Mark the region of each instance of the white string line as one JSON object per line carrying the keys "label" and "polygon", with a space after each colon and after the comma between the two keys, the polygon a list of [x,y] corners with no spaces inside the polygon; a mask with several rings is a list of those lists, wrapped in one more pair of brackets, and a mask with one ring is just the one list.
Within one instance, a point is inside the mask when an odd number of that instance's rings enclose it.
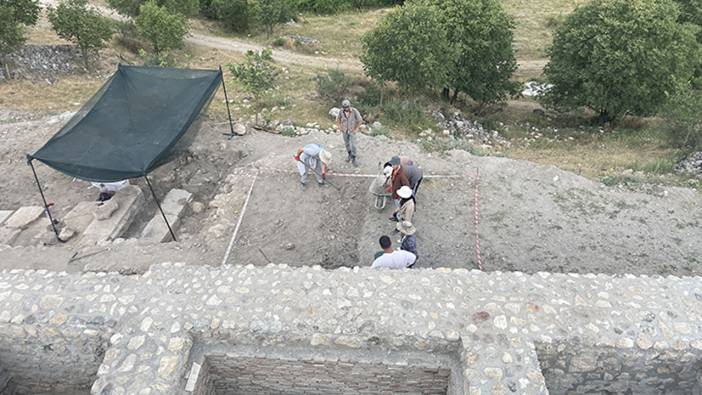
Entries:
{"label": "white string line", "polygon": [[222,261],[222,265],[226,265],[227,263],[237,235],[240,227],[250,199],[258,174],[255,174],[247,195],[236,225],[229,243],[226,252]]}
{"label": "white string line", "polygon": [[[333,173],[333,172],[328,175],[341,177],[360,178],[374,178],[378,177],[378,174],[364,174],[342,173]],[[428,179],[453,179],[466,178],[466,175],[457,175],[447,174],[445,175],[439,174],[424,175],[423,178]],[[269,168],[256,168],[261,172],[276,174],[297,174],[297,172],[281,170],[277,169]]]}

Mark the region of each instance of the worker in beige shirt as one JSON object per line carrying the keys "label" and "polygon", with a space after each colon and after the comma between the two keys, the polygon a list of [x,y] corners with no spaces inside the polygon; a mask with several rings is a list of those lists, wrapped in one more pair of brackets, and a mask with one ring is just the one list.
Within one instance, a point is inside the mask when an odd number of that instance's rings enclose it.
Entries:
{"label": "worker in beige shirt", "polygon": [[362,124],[363,120],[358,110],[352,107],[349,100],[343,100],[342,104],[342,108],[337,117],[337,129],[342,133],[348,155],[347,162],[351,162],[355,166],[357,166],[356,135],[359,129]]}

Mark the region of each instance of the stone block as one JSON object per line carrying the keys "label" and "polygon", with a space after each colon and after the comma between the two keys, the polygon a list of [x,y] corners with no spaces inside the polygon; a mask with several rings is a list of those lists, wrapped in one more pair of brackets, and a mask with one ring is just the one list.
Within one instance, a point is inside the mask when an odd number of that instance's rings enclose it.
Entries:
{"label": "stone block", "polygon": [[[192,194],[187,191],[179,189],[172,189],[165,197],[161,205],[171,227],[175,231],[179,224],[182,215],[186,207],[192,200]],[[169,240],[171,236],[167,226],[162,217],[161,213],[157,212],[144,229],[141,238],[143,240],[160,243]]]}
{"label": "stone block", "polygon": [[13,210],[0,210],[0,224],[2,224],[13,212]]}
{"label": "stone block", "polygon": [[18,228],[0,227],[0,245],[12,245],[22,231]]}
{"label": "stone block", "polygon": [[13,213],[5,222],[5,226],[11,228],[25,229],[27,227],[32,223],[41,217],[44,211],[43,207],[37,206],[26,206],[22,207]]}
{"label": "stone block", "polygon": [[94,245],[102,241],[114,240],[122,235],[129,227],[144,201],[144,197],[140,188],[130,185],[121,190],[112,198],[119,207],[108,219],[103,220],[93,219],[86,229],[80,243],[82,245]]}
{"label": "stone block", "polygon": [[67,228],[77,233],[83,233],[94,219],[94,213],[97,207],[97,202],[91,201],[79,202],[69,213],[67,213],[61,220],[63,223],[64,228]]}

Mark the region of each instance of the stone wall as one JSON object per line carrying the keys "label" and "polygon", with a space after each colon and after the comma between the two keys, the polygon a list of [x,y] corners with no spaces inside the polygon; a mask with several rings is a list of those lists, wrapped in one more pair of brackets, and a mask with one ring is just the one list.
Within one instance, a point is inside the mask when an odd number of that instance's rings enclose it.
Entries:
{"label": "stone wall", "polygon": [[699,375],[702,367],[702,351],[670,348],[660,345],[654,348],[651,343],[641,343],[635,348],[627,348],[603,347],[599,348],[583,347],[576,338],[566,341],[536,346],[548,390],[555,394],[584,393],[624,393],[629,391],[635,394],[691,394],[700,391]]}
{"label": "stone wall", "polygon": [[[381,271],[355,268],[326,271],[318,267],[292,268],[282,265],[210,268],[161,263],[140,277],[100,273],[72,274],[14,270],[0,272],[0,365],[24,392],[59,392],[74,389],[95,378],[91,394],[192,394],[208,382],[227,386],[275,365],[309,373],[298,380],[309,381],[321,368],[334,375],[340,367],[379,378],[379,372],[405,366],[397,378],[378,383],[395,386],[411,368],[443,378],[449,370],[448,394],[534,394],[603,391],[639,393],[687,393],[699,391],[702,344],[702,279],[695,278],[503,273],[454,270]],[[253,360],[264,369],[245,370],[245,362]]]}
{"label": "stone wall", "polygon": [[419,366],[397,366],[337,361],[301,361],[291,358],[286,360],[267,358],[229,358],[225,355],[207,357],[205,366],[208,371],[208,379],[204,386],[208,389],[199,393],[222,395],[245,394],[249,395],[279,393],[319,395],[330,394],[410,394],[415,393],[439,395],[447,393],[450,373],[449,369],[433,368],[426,368]]}

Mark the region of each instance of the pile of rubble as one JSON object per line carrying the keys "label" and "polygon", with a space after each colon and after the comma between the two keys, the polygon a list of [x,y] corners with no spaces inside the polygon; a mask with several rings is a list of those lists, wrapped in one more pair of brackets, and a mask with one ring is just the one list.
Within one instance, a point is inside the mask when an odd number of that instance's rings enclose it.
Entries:
{"label": "pile of rubble", "polygon": [[[29,76],[40,76],[51,79],[57,74],[75,73],[83,70],[82,64],[79,51],[77,47],[72,45],[25,45],[10,55],[9,54],[10,68],[13,78],[25,78]],[[4,73],[0,73],[0,79],[4,79]]]}
{"label": "pile of rubble", "polygon": [[[467,118],[457,111],[449,115],[446,115],[437,110],[432,112],[432,116],[437,121],[437,126],[441,131],[440,135],[447,137],[466,139],[469,143],[480,146],[481,148],[504,147],[510,147],[510,142],[500,135],[498,131],[488,129],[478,122]],[[419,137],[431,136],[434,132],[424,131]]]}
{"label": "pile of rubble", "polygon": [[675,170],[680,173],[684,173],[698,177],[702,178],[702,151],[698,151],[691,154],[684,160],[677,165]]}

